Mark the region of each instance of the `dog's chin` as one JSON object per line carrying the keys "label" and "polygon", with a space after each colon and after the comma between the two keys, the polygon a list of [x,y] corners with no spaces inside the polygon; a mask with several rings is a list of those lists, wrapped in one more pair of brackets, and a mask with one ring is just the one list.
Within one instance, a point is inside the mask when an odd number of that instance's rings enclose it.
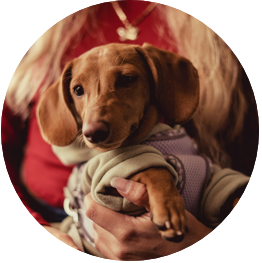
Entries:
{"label": "dog's chin", "polygon": [[104,152],[119,148],[121,146],[122,146],[124,140],[118,141],[119,142],[114,142],[106,143],[108,142],[102,143],[104,142],[98,143],[92,143],[86,140],[85,141],[86,145],[91,149],[95,149],[101,152]]}

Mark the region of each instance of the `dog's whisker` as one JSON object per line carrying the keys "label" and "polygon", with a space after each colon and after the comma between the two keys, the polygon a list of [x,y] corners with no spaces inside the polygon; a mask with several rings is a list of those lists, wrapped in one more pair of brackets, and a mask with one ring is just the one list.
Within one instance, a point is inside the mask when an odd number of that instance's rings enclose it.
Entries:
{"label": "dog's whisker", "polygon": [[80,145],[82,144],[82,137],[80,136],[78,137],[77,138],[77,144]]}
{"label": "dog's whisker", "polygon": [[80,146],[85,145],[84,136],[85,135],[83,135],[81,130],[80,129],[77,133],[77,144]]}
{"label": "dog's whisker", "polygon": [[69,76],[65,76],[63,80],[64,83],[70,80],[71,79],[71,75]]}
{"label": "dog's whisker", "polygon": [[115,65],[117,60],[120,56],[121,55],[119,55],[115,58],[114,63]]}
{"label": "dog's whisker", "polygon": [[77,139],[80,139],[82,136],[82,131],[80,129],[77,133]]}
{"label": "dog's whisker", "polygon": [[123,64],[125,59],[128,54],[128,51],[123,58],[122,62],[121,62],[120,66],[122,66],[122,64]]}

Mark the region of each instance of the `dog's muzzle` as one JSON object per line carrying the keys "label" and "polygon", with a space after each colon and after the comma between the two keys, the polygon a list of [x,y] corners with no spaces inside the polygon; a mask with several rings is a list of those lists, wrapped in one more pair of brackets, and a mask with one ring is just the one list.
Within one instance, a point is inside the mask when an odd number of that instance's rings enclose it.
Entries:
{"label": "dog's muzzle", "polygon": [[83,134],[87,139],[90,143],[98,144],[102,142],[105,142],[109,136],[110,132],[110,128],[109,123],[108,123],[104,121],[97,121],[84,125],[83,128]]}

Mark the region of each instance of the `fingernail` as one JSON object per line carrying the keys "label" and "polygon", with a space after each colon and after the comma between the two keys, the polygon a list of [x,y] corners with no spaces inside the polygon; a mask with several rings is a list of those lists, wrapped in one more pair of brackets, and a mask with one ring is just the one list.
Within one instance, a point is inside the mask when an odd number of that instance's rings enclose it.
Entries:
{"label": "fingernail", "polygon": [[126,192],[129,188],[131,182],[132,181],[121,178],[113,178],[110,183],[112,187],[116,188],[121,191],[124,192]]}

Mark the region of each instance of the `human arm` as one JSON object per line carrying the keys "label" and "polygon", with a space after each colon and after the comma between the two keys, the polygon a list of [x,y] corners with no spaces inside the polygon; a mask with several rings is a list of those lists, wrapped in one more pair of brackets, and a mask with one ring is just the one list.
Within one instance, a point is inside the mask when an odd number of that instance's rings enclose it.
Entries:
{"label": "human arm", "polygon": [[17,194],[21,200],[24,205],[35,219],[42,225],[50,225],[42,217],[39,213],[35,212],[30,206],[27,199],[26,195],[25,190],[21,181],[20,172],[21,174],[21,168],[26,140],[26,135],[27,130],[25,122],[21,121],[20,117],[14,116],[12,112],[9,108],[5,103],[3,107],[1,129],[1,137],[3,154],[7,170],[11,181]]}
{"label": "human arm", "polygon": [[[149,212],[137,217],[130,216],[118,213],[105,207],[101,206],[95,202],[89,193],[85,198],[84,202],[86,210],[86,214],[90,219],[94,221],[95,237],[95,243],[96,247],[106,258],[118,260],[142,260],[156,258],[177,252],[195,243],[211,232],[212,230],[202,224],[191,214],[186,211],[188,230],[182,242],[178,243],[169,242],[162,238],[158,230],[151,221]],[[116,179],[112,185],[116,187],[120,194],[130,201],[138,205],[144,206],[150,212],[150,208],[148,202],[147,190],[143,184],[123,179]]]}
{"label": "human arm", "polygon": [[2,115],[2,123],[1,134],[3,154],[6,166],[10,179],[17,194],[26,208],[35,219],[49,232],[63,242],[77,249],[78,249],[75,244],[68,235],[50,226],[50,224],[38,213],[32,209],[28,201],[27,194],[23,185],[20,177],[22,161],[24,156],[24,148],[26,144],[27,130],[26,123],[21,121],[20,117],[14,115],[6,104],[4,104]]}

